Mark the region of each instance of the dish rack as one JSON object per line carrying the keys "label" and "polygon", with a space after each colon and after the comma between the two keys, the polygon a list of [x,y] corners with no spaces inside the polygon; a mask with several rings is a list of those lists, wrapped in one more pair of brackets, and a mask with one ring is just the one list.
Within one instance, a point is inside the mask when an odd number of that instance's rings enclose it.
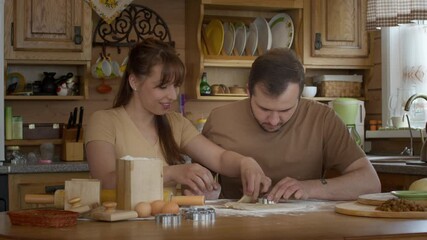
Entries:
{"label": "dish rack", "polygon": [[78,213],[76,212],[61,210],[55,210],[39,209],[37,210],[27,210],[11,211],[7,213],[9,216],[10,220],[13,225],[33,226],[42,227],[48,227],[57,228],[73,226],[77,224]]}

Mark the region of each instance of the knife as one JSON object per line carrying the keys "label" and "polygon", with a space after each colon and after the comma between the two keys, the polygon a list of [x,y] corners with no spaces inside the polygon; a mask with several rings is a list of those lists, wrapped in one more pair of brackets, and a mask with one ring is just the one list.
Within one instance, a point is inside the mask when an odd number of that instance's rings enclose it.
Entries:
{"label": "knife", "polygon": [[69,117],[66,128],[69,129],[71,128],[72,124],[73,117],[73,113],[71,111]]}
{"label": "knife", "polygon": [[79,121],[77,127],[76,141],[77,142],[79,141],[82,124],[83,118],[84,109],[83,106],[80,106],[79,115]]}
{"label": "knife", "polygon": [[76,107],[75,107],[73,112],[73,116],[72,127],[76,127],[77,115],[78,108]]}

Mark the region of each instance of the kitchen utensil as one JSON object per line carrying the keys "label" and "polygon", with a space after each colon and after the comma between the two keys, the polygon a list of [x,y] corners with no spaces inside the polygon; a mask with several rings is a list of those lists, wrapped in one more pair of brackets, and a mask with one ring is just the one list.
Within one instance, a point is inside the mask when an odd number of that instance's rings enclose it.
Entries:
{"label": "kitchen utensil", "polygon": [[206,36],[209,40],[206,44],[210,44],[213,52],[210,54],[215,55],[220,55],[221,52],[223,47],[224,39],[224,29],[223,25],[221,21],[217,19],[212,19],[209,23],[206,28]]}
{"label": "kitchen utensil", "polygon": [[261,55],[268,51],[271,47],[272,41],[272,36],[270,28],[268,22],[266,21],[264,17],[257,17],[254,21],[255,24],[257,28],[258,34],[258,45],[257,47],[258,51],[258,55]]}
{"label": "kitchen utensil", "polygon": [[246,41],[246,27],[244,23],[243,22],[239,22],[235,24],[235,38],[234,51],[238,54],[234,54],[239,56],[243,55],[245,49]]}
{"label": "kitchen utensil", "polygon": [[408,212],[395,212],[383,211],[375,210],[376,206],[366,205],[353,201],[352,202],[340,203],[335,206],[335,211],[342,214],[346,215],[357,216],[369,217],[390,218],[397,218],[420,219],[427,219],[427,212],[414,212],[416,211]]}
{"label": "kitchen utensil", "polygon": [[182,206],[198,206],[205,205],[205,196],[172,196],[170,201],[175,202],[179,205]]}
{"label": "kitchen utensil", "polygon": [[99,180],[95,179],[72,179],[65,182],[65,191],[64,200],[65,198],[64,209],[67,210],[72,210],[72,203],[70,204],[69,200],[77,197],[81,199],[80,200],[81,205],[85,205],[89,206],[100,205],[100,187],[101,185]]}
{"label": "kitchen utensil", "polygon": [[227,55],[233,55],[233,50],[235,42],[235,29],[233,23],[229,22],[225,22],[223,26],[224,26],[224,43],[223,47],[224,51]]}
{"label": "kitchen utensil", "polygon": [[77,143],[80,139],[80,134],[82,126],[83,116],[83,114],[84,110],[82,106],[80,106],[79,115],[79,121],[77,127],[76,141]]}
{"label": "kitchen utensil", "polygon": [[77,118],[77,114],[78,108],[76,107],[75,106],[73,112],[72,127],[76,127]]}
{"label": "kitchen utensil", "polygon": [[197,221],[214,222],[216,217],[216,213],[214,208],[208,207],[191,207],[187,209],[185,209],[183,210],[183,214],[184,218],[190,220]]}
{"label": "kitchen utensil", "polygon": [[64,209],[64,200],[65,190],[56,190],[54,194],[27,194],[24,196],[24,200],[26,203],[35,204],[54,204],[54,207],[60,209]]}
{"label": "kitchen utensil", "polygon": [[247,35],[246,43],[245,47],[246,55],[249,56],[254,56],[258,45],[258,32],[256,24],[253,22],[251,23],[250,24],[249,29]]}
{"label": "kitchen utensil", "polygon": [[110,222],[124,220],[136,218],[138,217],[138,213],[136,211],[130,210],[129,211],[123,210],[118,210],[116,209],[117,203],[115,202],[104,202],[101,208],[95,209],[93,211],[90,215],[93,219],[102,221],[106,221]]}
{"label": "kitchen utensil", "polygon": [[288,14],[284,13],[281,13],[276,15],[269,21],[269,25],[271,30],[272,36],[272,48],[290,48],[292,45],[293,40],[294,36],[294,25],[292,19]]}
{"label": "kitchen utensil", "polygon": [[181,224],[181,215],[179,214],[159,214],[155,216],[155,219],[157,224],[161,224],[163,227],[176,226]]}
{"label": "kitchen utensil", "polygon": [[412,200],[427,200],[427,191],[415,191],[407,190],[403,190],[401,191],[392,191],[391,194],[401,199]]}

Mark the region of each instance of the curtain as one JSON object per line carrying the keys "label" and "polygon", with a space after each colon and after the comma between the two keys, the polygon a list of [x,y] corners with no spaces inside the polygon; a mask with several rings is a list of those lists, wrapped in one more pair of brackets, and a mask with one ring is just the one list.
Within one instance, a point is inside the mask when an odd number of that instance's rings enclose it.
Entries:
{"label": "curtain", "polygon": [[420,20],[427,20],[427,0],[368,0],[367,5],[367,12],[366,31],[372,31],[382,27],[396,26],[399,24],[404,24],[409,23],[413,21]]}

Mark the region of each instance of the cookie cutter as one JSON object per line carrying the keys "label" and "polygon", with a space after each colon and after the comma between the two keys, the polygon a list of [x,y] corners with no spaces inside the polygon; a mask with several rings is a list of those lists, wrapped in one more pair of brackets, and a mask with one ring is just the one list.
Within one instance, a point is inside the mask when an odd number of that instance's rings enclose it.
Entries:
{"label": "cookie cutter", "polygon": [[163,226],[176,226],[181,224],[181,215],[179,214],[158,214],[155,216],[155,220],[157,224],[161,224]]}
{"label": "cookie cutter", "polygon": [[215,209],[211,207],[191,207],[189,208],[184,210],[183,213],[185,219],[187,219],[195,221],[204,221],[211,222],[215,221],[216,215]]}
{"label": "cookie cutter", "polygon": [[272,200],[268,200],[267,198],[263,197],[262,198],[258,198],[258,203],[262,204],[266,204],[266,205],[270,204],[274,204],[276,203]]}

